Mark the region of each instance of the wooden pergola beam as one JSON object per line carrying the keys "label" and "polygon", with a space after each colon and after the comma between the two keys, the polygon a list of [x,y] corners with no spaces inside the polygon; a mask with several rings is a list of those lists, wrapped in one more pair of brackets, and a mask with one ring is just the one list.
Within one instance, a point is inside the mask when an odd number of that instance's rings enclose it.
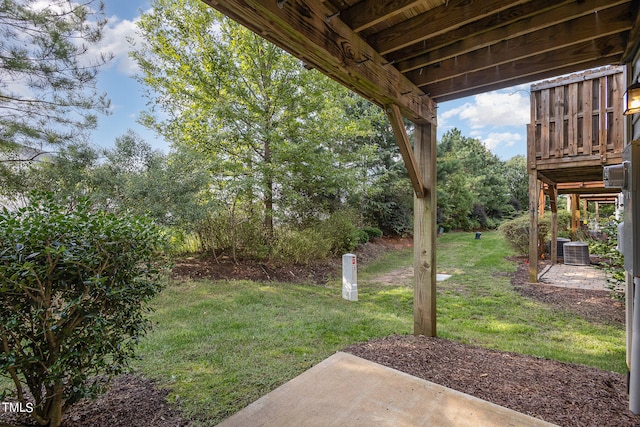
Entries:
{"label": "wooden pergola beam", "polygon": [[571,194],[571,228],[574,233],[580,226],[580,208],[579,204],[580,200],[580,194]]}
{"label": "wooden pergola beam", "polygon": [[201,0],[216,9],[292,54],[347,87],[380,106],[395,104],[400,108],[402,115],[415,123],[436,123],[436,107],[435,103],[370,46],[367,42],[329,9],[325,3],[312,0],[263,1],[259,0]]}
{"label": "wooden pergola beam", "polygon": [[549,186],[548,190],[550,201],[550,208],[552,216],[551,221],[551,245],[550,249],[551,261],[552,264],[557,264],[557,251],[558,229],[558,212],[557,205],[558,195],[557,186]]}
{"label": "wooden pergola beam", "polygon": [[413,186],[416,197],[421,198],[425,197],[425,188],[422,177],[415,158],[414,153],[405,128],[403,118],[397,105],[393,104],[385,107],[385,111],[389,119],[394,133],[409,176]]}
{"label": "wooden pergola beam", "polygon": [[530,227],[529,250],[529,282],[534,283],[538,283],[538,209],[540,186],[540,182],[537,178],[537,174],[535,170],[529,169],[529,204]]}
{"label": "wooden pergola beam", "polygon": [[[538,207],[540,186],[538,178],[538,172],[536,168],[535,129],[535,124],[527,124],[527,168],[529,181],[528,190],[530,223],[529,234],[529,282],[533,283],[537,283],[538,279],[538,251],[537,247],[538,233]],[[530,105],[532,115],[534,111],[533,102]]]}

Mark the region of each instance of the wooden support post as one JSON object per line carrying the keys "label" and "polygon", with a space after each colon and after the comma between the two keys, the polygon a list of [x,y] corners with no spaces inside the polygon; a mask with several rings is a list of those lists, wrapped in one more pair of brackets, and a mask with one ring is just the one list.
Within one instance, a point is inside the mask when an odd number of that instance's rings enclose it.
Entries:
{"label": "wooden support post", "polygon": [[588,209],[588,201],[585,199],[583,199],[583,207],[584,215],[581,222],[585,222],[589,220]]}
{"label": "wooden support post", "polygon": [[572,194],[571,197],[572,205],[571,203],[572,226],[572,231],[575,232],[578,230],[580,222],[579,196],[578,194]]}
{"label": "wooden support post", "polygon": [[436,126],[431,124],[416,124],[414,149],[418,167],[417,170],[425,185],[425,197],[414,196],[414,335],[436,336],[436,235],[437,231],[436,216],[437,203],[436,196],[437,192],[436,185]]}
{"label": "wooden support post", "polygon": [[539,194],[538,213],[539,216],[542,217],[544,216],[546,201],[546,195],[543,188],[540,188]]}
{"label": "wooden support post", "polygon": [[[539,190],[537,177],[536,160],[535,124],[529,124],[527,127],[527,162],[529,178],[529,209],[530,219],[529,242],[529,281],[532,283],[537,283],[538,269],[538,256],[537,252],[538,228],[538,217],[537,212],[538,196]],[[533,94],[531,103],[532,113],[532,118],[534,113]]]}
{"label": "wooden support post", "polygon": [[537,179],[537,171],[533,170],[529,170],[529,201],[530,205],[529,209],[530,217],[529,256],[529,282],[533,283],[537,283],[538,279],[538,204],[539,200],[538,196],[540,189],[539,181]]}
{"label": "wooden support post", "polygon": [[557,264],[557,251],[558,229],[557,201],[558,196],[557,185],[553,185],[549,187],[550,204],[551,216],[551,237],[550,246],[551,264]]}

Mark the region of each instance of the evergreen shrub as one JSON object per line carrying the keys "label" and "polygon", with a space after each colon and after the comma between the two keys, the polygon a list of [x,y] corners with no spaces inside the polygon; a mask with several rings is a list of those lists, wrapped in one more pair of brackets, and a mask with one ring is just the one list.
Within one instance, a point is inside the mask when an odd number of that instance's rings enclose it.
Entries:
{"label": "evergreen shrub", "polygon": [[[0,210],[0,375],[12,380],[16,389],[0,392],[0,401],[10,395],[16,397],[23,407],[32,409],[31,415],[39,425],[58,426],[65,410],[78,399],[96,397],[105,383],[91,380],[94,375],[105,374],[107,379],[125,370],[134,354],[135,344],[151,325],[145,316],[147,304],[163,287],[166,263],[164,254],[169,240],[150,219],[121,213],[117,215],[92,209],[88,202],[57,201],[51,194],[32,194],[29,205],[14,211]],[[34,398],[29,400],[27,390]]]}

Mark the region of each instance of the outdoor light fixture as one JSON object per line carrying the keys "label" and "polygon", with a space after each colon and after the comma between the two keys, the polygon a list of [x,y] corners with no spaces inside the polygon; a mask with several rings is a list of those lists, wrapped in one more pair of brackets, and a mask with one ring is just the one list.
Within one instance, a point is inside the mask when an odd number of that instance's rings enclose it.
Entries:
{"label": "outdoor light fixture", "polygon": [[629,86],[625,94],[626,102],[626,109],[623,115],[628,115],[635,114],[640,112],[640,82],[636,82],[630,86]]}

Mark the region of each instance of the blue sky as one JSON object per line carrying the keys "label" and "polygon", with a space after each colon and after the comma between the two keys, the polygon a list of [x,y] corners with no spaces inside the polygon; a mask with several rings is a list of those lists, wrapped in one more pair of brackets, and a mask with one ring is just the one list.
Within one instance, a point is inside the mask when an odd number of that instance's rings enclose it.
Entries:
{"label": "blue sky", "polygon": [[[112,52],[116,58],[100,73],[98,84],[101,91],[107,92],[112,104],[112,115],[99,117],[99,127],[92,136],[95,144],[105,147],[113,146],[115,139],[131,129],[156,148],[165,152],[169,150],[169,144],[153,132],[135,122],[141,111],[145,110],[147,100],[144,96],[142,87],[132,77],[137,72],[135,64],[127,55],[130,49],[129,38],[136,39],[136,21],[142,12],[148,10],[150,6],[148,0],[107,0],[105,4],[105,11],[109,21],[100,48],[101,52]],[[476,138],[483,142],[490,150],[504,160],[518,154],[526,155],[526,125],[529,121],[529,85],[522,85],[517,87],[438,104],[438,140],[446,131],[456,127],[461,130],[464,136]]]}

